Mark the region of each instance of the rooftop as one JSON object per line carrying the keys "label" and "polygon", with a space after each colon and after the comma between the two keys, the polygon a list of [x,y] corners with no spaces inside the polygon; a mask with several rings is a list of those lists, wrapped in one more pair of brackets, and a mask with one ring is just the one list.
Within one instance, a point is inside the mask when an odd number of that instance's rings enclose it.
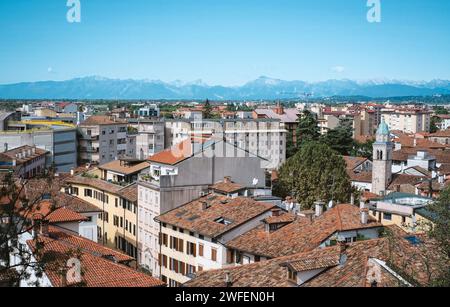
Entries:
{"label": "rooftop", "polygon": [[101,115],[93,115],[83,122],[82,122],[80,126],[89,126],[106,125],[110,125],[123,124],[126,122],[123,122],[114,118],[109,117],[111,116]]}
{"label": "rooftop", "polygon": [[294,221],[281,229],[271,232],[266,231],[264,224],[242,235],[227,243],[228,247],[253,254],[271,258],[291,255],[296,253],[309,251],[319,246],[327,239],[337,232],[360,229],[381,227],[383,226],[374,219],[370,218],[368,224],[361,224],[361,215],[359,207],[347,204],[341,204],[325,212],[322,216],[318,217],[311,222],[310,219],[299,217]]}
{"label": "rooftop", "polygon": [[102,170],[105,170],[114,172],[125,175],[130,175],[138,173],[150,167],[150,164],[147,162],[137,163],[129,163],[125,161],[121,160],[115,160],[108,163],[99,166],[98,168]]}
{"label": "rooftop", "polygon": [[220,236],[225,233],[250,220],[259,216],[276,207],[275,205],[254,201],[253,199],[240,197],[236,198],[230,198],[225,196],[210,194],[166,213],[156,218],[160,222],[175,226],[206,236],[213,238]]}

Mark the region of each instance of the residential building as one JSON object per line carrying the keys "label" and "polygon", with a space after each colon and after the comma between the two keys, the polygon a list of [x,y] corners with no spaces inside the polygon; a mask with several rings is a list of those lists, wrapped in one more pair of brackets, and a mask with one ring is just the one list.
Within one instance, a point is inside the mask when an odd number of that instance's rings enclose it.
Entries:
{"label": "residential building", "polygon": [[14,172],[14,175],[18,177],[27,179],[41,174],[45,171],[46,167],[46,157],[48,153],[47,151],[37,148],[26,145],[21,147],[20,147],[0,153],[0,172],[5,171],[10,171]]}
{"label": "residential building", "polygon": [[234,263],[234,259],[225,246],[227,242],[258,225],[261,220],[271,216],[271,210],[275,208],[274,205],[257,202],[249,198],[232,198],[211,194],[170,211],[156,218],[159,223],[160,234],[159,247],[160,278],[173,288],[190,280],[190,276],[199,271],[205,271],[213,269],[219,269]]}
{"label": "residential building", "polygon": [[70,169],[77,167],[77,130],[74,125],[56,121],[42,121],[37,120],[21,121],[14,121],[10,120],[3,123],[7,123],[6,129],[0,132],[0,152],[13,149],[27,145],[33,147],[49,152],[46,161],[46,167],[49,168],[53,166],[58,173],[70,172]]}
{"label": "residential building", "polygon": [[264,160],[223,141],[211,140],[207,142],[197,142],[185,141],[177,146],[159,153],[149,158],[150,170],[148,174],[140,176],[138,184],[139,188],[139,250],[141,254],[141,265],[148,267],[156,277],[159,273],[158,262],[159,247],[158,243],[159,233],[159,224],[153,219],[158,216],[196,199],[208,191],[209,187],[221,181],[226,177],[231,177],[235,183],[255,190],[259,188],[265,189],[266,185],[265,181]]}
{"label": "residential building", "polygon": [[137,115],[141,118],[159,118],[160,116],[160,110],[157,104],[150,104],[140,108],[136,111]]}
{"label": "residential building", "polygon": [[391,194],[377,201],[371,203],[370,208],[370,215],[384,225],[395,225],[399,227],[403,230],[409,233],[422,232],[429,229],[430,217],[432,214],[427,210],[427,206],[432,202],[433,199],[413,194],[401,193],[391,193]]}
{"label": "residential building", "polygon": [[169,131],[166,132],[166,145],[170,144],[175,145],[191,137],[209,137],[213,136],[222,139],[224,138],[228,143],[233,144],[240,148],[270,161],[267,165],[267,169],[277,169],[286,161],[286,136],[287,132],[279,119],[262,119],[250,120],[233,119],[229,120],[166,120],[166,127]]}
{"label": "residential building", "polygon": [[67,186],[64,190],[71,195],[79,198],[97,207],[102,211],[99,217],[97,225],[98,229],[98,241],[104,245],[122,251],[136,260],[138,256],[137,249],[138,232],[137,229],[138,214],[137,205],[137,185],[133,184],[125,187],[106,182],[102,180],[88,177],[76,176],[65,179]]}
{"label": "residential building", "polygon": [[78,112],[79,108],[79,107],[76,103],[66,102],[55,103],[55,111],[58,113],[67,113],[74,114]]}
{"label": "residential building", "polygon": [[425,109],[421,108],[386,108],[381,110],[382,117],[386,123],[393,130],[398,130],[407,133],[430,132],[431,116],[431,112]]}
{"label": "residential building", "polygon": [[123,185],[123,184],[128,185],[137,182],[139,174],[149,169],[150,165],[148,162],[143,161],[135,159],[127,158],[120,158],[120,159],[109,162],[102,165],[98,166],[98,168],[101,172],[101,179],[110,182]]}
{"label": "residential building", "polygon": [[108,116],[91,116],[79,126],[81,134],[79,145],[80,159],[81,163],[95,163],[100,165],[114,160],[120,157],[127,155],[127,123]]}
{"label": "residential building", "polygon": [[[193,279],[182,286],[186,287],[226,287],[230,288],[245,287],[383,287],[401,287],[424,286],[430,285],[434,279],[438,278],[439,255],[432,242],[409,235],[394,227],[390,227],[394,236],[390,238],[381,238],[351,243],[342,242],[335,246],[320,248],[287,256],[231,268],[227,268],[200,273]],[[423,270],[424,266],[431,270]]]}
{"label": "residential building", "polygon": [[144,160],[153,155],[164,150],[165,148],[165,123],[161,121],[139,120],[138,122],[130,121],[130,124],[137,130],[136,141],[136,155],[138,159]]}
{"label": "residential building", "polygon": [[[10,263],[19,270],[25,270],[28,274],[22,276],[19,287],[31,287],[37,282],[43,287],[128,287],[132,288],[141,287],[163,287],[164,283],[159,280],[141,272],[135,270],[126,265],[134,260],[126,255],[79,236],[67,231],[40,223],[42,225],[31,233],[26,232],[19,237],[17,244],[17,249],[10,254]],[[47,257],[48,265],[45,266],[43,274],[38,274],[33,265],[24,268],[20,265],[22,260],[18,254],[21,250],[29,252],[33,258],[29,260],[34,262],[39,261],[41,257]],[[66,267],[71,263],[69,257],[77,250],[76,258],[80,263],[83,273],[79,275],[73,273]],[[67,261],[62,258],[53,261],[55,254],[66,255]],[[33,252],[38,242],[42,245],[38,255]]]}
{"label": "residential building", "polygon": [[449,148],[450,146],[450,129],[445,129],[447,130],[442,130],[432,134],[427,135],[426,138],[427,139],[436,143],[443,145],[447,148]]}

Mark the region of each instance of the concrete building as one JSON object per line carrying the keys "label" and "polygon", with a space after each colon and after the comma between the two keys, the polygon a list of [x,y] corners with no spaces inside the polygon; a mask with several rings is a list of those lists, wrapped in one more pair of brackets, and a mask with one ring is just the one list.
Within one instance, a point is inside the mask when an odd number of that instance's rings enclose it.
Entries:
{"label": "concrete building", "polygon": [[128,143],[127,138],[127,123],[119,120],[113,119],[107,116],[91,116],[79,126],[81,134],[79,145],[80,159],[81,163],[90,163],[103,164],[114,160],[122,156],[126,156],[127,154]]}
{"label": "concrete building", "polygon": [[165,148],[165,123],[161,121],[139,120],[138,122],[134,121],[130,121],[130,125],[137,130],[136,141],[136,157],[139,159],[144,160],[151,156],[164,150]]}
{"label": "concrete building", "polygon": [[186,141],[177,146],[157,154],[149,158],[151,166],[148,174],[140,176],[138,184],[139,224],[139,250],[141,254],[141,265],[148,267],[155,274],[159,273],[158,261],[159,247],[158,243],[159,233],[159,224],[154,221],[155,217],[174,209],[195,199],[208,192],[210,186],[222,181],[226,177],[231,177],[233,181],[243,186],[255,189],[266,187],[264,165],[267,161],[222,141],[210,141],[206,143],[193,143]]}
{"label": "concrete building", "polygon": [[159,118],[160,116],[160,110],[157,104],[150,104],[140,108],[136,111],[138,116],[141,118]]}
{"label": "concrete building", "polygon": [[431,116],[431,112],[427,110],[419,108],[387,108],[381,110],[382,117],[391,130],[398,130],[406,133],[430,132]]}
{"label": "concrete building", "polygon": [[227,142],[236,146],[253,154],[268,160],[267,169],[277,169],[286,161],[286,136],[287,132],[283,125],[279,119],[253,119],[249,120],[233,119],[228,120],[166,120],[166,146],[175,145],[192,137],[209,137],[214,136],[220,139],[224,138]]}
{"label": "concrete building", "polygon": [[54,121],[40,121],[33,120],[29,121],[10,121],[5,129],[0,132],[0,152],[24,146],[26,145],[50,152],[47,161],[47,168],[54,165],[56,172],[70,172],[70,170],[77,167],[77,131],[75,126],[66,123]]}

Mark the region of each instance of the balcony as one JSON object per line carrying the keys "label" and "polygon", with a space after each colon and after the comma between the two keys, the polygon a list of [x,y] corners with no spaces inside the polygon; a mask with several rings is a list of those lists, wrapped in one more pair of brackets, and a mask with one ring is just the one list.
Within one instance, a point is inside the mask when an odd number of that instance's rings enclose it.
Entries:
{"label": "balcony", "polygon": [[149,183],[154,185],[158,185],[158,187],[160,183],[160,179],[154,177],[148,174],[140,174],[139,177],[139,181]]}

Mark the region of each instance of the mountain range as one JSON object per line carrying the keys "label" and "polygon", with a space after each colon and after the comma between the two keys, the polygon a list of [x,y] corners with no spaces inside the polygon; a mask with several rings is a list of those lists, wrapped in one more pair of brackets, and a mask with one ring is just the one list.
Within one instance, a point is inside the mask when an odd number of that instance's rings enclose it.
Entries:
{"label": "mountain range", "polygon": [[330,80],[319,82],[291,81],[270,78],[264,76],[240,86],[211,86],[204,83],[200,80],[193,82],[183,82],[178,80],[173,82],[165,82],[157,80],[112,79],[94,76],[61,81],[51,81],[29,82],[0,85],[0,99],[151,99],[193,99],[234,100],[283,99],[311,97],[315,98],[337,96],[363,96],[375,98],[383,97],[450,95],[450,80],[417,81],[385,80],[354,81],[350,80]]}

